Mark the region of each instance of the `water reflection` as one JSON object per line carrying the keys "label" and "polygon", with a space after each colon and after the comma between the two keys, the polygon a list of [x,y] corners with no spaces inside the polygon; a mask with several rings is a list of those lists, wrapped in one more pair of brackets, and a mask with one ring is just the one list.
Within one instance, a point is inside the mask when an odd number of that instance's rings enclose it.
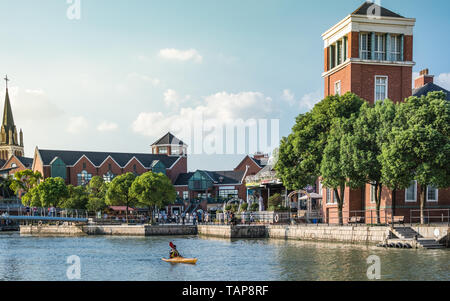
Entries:
{"label": "water reflection", "polygon": [[[366,280],[367,265],[366,260],[371,254],[381,257],[382,280],[450,280],[450,252],[446,250],[427,251],[423,250],[382,249],[366,245],[275,240],[234,240],[217,238],[181,237],[87,237],[67,238],[61,237],[51,238],[21,237],[17,235],[0,235],[0,280],[66,280],[67,256],[78,255],[82,262],[82,280],[119,280],[177,280],[181,281],[210,280],[224,281],[241,280]],[[160,258],[169,256],[169,241],[173,240],[184,257],[199,257],[198,265],[173,265],[163,262]]]}

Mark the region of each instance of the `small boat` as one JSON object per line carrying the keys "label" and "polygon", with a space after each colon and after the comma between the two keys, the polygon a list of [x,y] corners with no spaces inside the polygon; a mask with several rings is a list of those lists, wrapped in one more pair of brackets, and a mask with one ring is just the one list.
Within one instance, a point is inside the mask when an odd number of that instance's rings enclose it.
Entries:
{"label": "small boat", "polygon": [[162,258],[163,261],[171,263],[177,263],[192,264],[196,264],[198,259],[196,258],[189,258],[178,257],[170,259]]}

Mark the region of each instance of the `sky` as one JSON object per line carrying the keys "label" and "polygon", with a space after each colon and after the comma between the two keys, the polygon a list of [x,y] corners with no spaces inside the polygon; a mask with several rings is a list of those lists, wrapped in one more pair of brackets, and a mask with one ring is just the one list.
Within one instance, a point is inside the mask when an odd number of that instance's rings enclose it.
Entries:
{"label": "sky", "polygon": [[[2,25],[0,29],[0,75],[8,74],[10,95],[16,126],[23,129],[26,156],[32,157],[36,146],[47,149],[148,153],[153,142],[170,130],[180,134],[180,139],[199,144],[186,131],[200,115],[221,125],[226,124],[225,120],[279,120],[279,127],[271,127],[280,138],[289,134],[297,116],[311,109],[323,96],[323,43],[321,34],[356,9],[364,1],[358,0],[331,1],[269,0],[126,0],[0,0]],[[447,54],[450,47],[449,20],[450,2],[445,0],[418,1],[414,0],[382,0],[381,5],[404,16],[417,18],[414,34],[414,73],[428,67],[438,84],[450,90],[450,61]],[[205,151],[188,156],[188,169],[232,170],[248,152],[256,150],[247,144],[244,150],[225,155]],[[74,9],[75,1],[80,1],[79,19]],[[0,96],[4,98],[4,82],[0,82]],[[264,151],[277,146],[272,143]]]}

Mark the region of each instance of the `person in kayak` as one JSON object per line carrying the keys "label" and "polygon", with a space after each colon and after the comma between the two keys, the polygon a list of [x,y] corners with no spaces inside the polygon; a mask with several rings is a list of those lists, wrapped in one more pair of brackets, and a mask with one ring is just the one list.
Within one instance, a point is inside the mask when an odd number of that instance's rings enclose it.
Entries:
{"label": "person in kayak", "polygon": [[182,257],[176,248],[176,244],[175,246],[171,241],[170,244],[169,244],[171,248],[170,255],[171,260],[173,258],[175,258]]}

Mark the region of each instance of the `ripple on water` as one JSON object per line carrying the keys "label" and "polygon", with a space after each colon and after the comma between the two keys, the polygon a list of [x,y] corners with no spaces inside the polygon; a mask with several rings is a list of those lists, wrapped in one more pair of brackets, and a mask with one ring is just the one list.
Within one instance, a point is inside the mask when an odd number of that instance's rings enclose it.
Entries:
{"label": "ripple on water", "polygon": [[[0,234],[0,280],[66,280],[67,258],[72,255],[81,257],[82,279],[95,281],[156,280],[214,280],[218,281],[255,280],[285,280],[289,281],[310,280],[366,280],[367,265],[366,260],[370,255],[378,255],[381,260],[382,280],[450,280],[450,252],[446,250],[412,250],[382,249],[370,246],[275,240],[242,240],[206,239],[195,237],[120,237],[94,236],[71,238],[59,237],[21,237],[16,234]],[[198,265],[174,265],[163,262],[160,258],[168,256],[170,241],[174,241],[184,257],[199,257]]]}

